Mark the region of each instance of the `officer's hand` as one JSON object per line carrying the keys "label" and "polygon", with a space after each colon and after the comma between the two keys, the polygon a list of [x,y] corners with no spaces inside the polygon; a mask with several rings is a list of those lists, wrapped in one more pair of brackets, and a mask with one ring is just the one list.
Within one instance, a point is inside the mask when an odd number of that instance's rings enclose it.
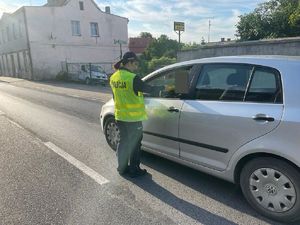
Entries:
{"label": "officer's hand", "polygon": [[165,90],[166,92],[170,92],[175,90],[175,86],[173,85],[165,85]]}

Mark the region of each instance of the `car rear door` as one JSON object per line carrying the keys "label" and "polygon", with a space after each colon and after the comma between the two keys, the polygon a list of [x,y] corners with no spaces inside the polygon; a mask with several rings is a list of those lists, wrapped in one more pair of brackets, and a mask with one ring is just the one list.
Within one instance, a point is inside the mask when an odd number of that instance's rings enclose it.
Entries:
{"label": "car rear door", "polygon": [[180,157],[185,160],[218,170],[224,170],[234,152],[243,145],[252,140],[266,134],[276,128],[280,122],[283,111],[281,84],[279,72],[271,68],[242,64],[207,64],[202,67],[201,72],[195,86],[194,99],[185,101],[181,113],[179,127],[180,151]]}

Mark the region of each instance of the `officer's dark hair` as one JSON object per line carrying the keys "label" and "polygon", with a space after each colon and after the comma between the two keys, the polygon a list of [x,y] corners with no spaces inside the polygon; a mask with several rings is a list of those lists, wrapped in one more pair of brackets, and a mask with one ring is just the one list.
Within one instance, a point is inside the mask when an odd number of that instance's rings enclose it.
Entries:
{"label": "officer's dark hair", "polygon": [[123,55],[123,56],[121,60],[114,64],[114,69],[118,70],[121,66],[122,64],[123,66],[130,62],[137,61],[138,61],[138,59],[135,53],[133,52],[129,52],[131,51],[127,52]]}

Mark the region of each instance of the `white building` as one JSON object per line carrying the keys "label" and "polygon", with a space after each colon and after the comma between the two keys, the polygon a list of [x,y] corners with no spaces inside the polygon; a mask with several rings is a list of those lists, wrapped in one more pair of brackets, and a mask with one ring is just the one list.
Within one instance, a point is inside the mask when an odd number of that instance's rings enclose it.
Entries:
{"label": "white building", "polygon": [[[4,13],[0,21],[0,74],[3,75],[31,79],[35,80],[44,79],[53,79],[62,70],[62,66],[65,62],[72,63],[88,63],[113,62],[117,61],[120,55],[120,45],[116,43],[117,39],[120,43],[128,43],[128,19],[123,17],[110,14],[110,10],[107,6],[105,12],[101,11],[97,5],[93,0],[48,0],[47,4],[43,6],[26,6],[19,9],[11,14]],[[128,50],[128,44],[121,45],[123,52]]]}

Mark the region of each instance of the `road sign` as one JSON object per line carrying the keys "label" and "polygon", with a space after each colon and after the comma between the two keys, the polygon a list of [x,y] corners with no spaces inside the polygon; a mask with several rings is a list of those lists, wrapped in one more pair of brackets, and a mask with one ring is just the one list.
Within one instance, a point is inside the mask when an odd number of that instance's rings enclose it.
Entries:
{"label": "road sign", "polygon": [[185,30],[185,26],[184,22],[174,22],[174,31],[184,31]]}
{"label": "road sign", "polygon": [[114,44],[127,44],[127,42],[122,40],[114,40]]}

